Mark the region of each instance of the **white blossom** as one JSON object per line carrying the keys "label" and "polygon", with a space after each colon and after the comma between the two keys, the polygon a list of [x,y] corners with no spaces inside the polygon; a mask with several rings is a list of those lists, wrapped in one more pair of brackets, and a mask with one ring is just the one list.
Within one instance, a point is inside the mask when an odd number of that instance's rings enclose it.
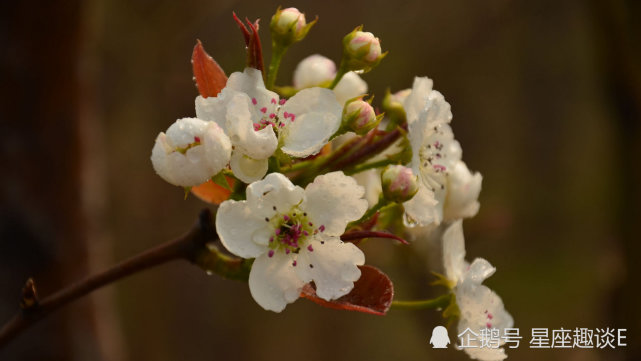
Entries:
{"label": "white blossom", "polygon": [[432,81],[427,78],[415,78],[414,84],[410,94],[405,96],[404,107],[406,112],[409,130],[408,134],[412,151],[412,158],[410,166],[419,179],[419,190],[412,199],[404,203],[406,226],[426,226],[432,224],[439,225],[443,218],[443,208],[446,192],[447,175],[451,167],[461,156],[461,150],[448,123],[451,121],[452,115],[448,104],[441,93],[432,89]]}
{"label": "white blossom", "polygon": [[316,87],[302,90],[288,100],[279,98],[277,94],[265,88],[261,71],[247,67],[243,72],[234,72],[229,78],[226,86],[217,97],[196,97],[196,113],[199,118],[216,122],[230,138],[233,146],[231,168],[235,175],[244,182],[249,183],[262,178],[267,170],[267,161],[279,146],[283,152],[295,157],[304,157],[317,153],[328,141],[340,125],[342,108],[330,90]]}
{"label": "white blossom", "polygon": [[195,118],[184,118],[178,120],[169,127],[166,133],[161,132],[157,137],[152,151],[151,162],[158,175],[171,184],[186,187],[195,186],[203,183],[222,170],[229,163],[231,150],[230,140],[216,123],[208,122]]}
{"label": "white blossom", "polygon": [[[318,54],[314,54],[302,60],[297,66],[294,72],[293,80],[293,84],[296,89],[301,89],[318,86],[329,83],[333,80],[336,75],[336,64],[330,59]],[[334,89],[334,93],[339,104],[344,105],[348,100],[367,93],[368,87],[366,82],[361,79],[359,75],[352,71],[344,75]]]}
{"label": "white blossom", "polygon": [[354,244],[341,242],[340,237],[349,222],[359,219],[367,210],[367,202],[363,199],[364,189],[351,178],[340,172],[332,172],[318,177],[304,189],[294,185],[281,173],[273,173],[247,187],[247,199],[243,201],[228,200],[221,204],[216,217],[216,227],[222,243],[231,253],[244,258],[255,258],[249,277],[250,292],[257,303],[265,309],[278,312],[297,299],[303,286],[312,281],[316,284],[316,293],[319,297],[329,301],[349,293],[360,276],[360,271],[357,266],[364,264],[364,254]]}
{"label": "white blossom", "polygon": [[[453,286],[453,290],[460,313],[460,319],[458,325],[459,334],[468,328],[477,334],[485,328],[492,329],[498,329],[502,335],[505,328],[511,328],[514,324],[511,316],[505,309],[501,298],[493,291],[481,283],[497,270],[486,260],[478,257],[470,265],[465,259],[465,248],[462,224],[461,219],[450,225],[443,235],[443,260],[446,276]],[[502,360],[508,357],[503,348],[478,347],[480,340],[476,340],[476,347],[464,348],[465,352],[474,359],[489,361]],[[499,344],[505,344],[503,340]]]}

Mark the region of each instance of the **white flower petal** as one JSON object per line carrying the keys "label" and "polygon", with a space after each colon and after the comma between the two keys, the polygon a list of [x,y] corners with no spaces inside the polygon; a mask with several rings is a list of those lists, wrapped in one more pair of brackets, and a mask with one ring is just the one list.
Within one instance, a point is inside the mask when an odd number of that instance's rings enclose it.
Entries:
{"label": "white flower petal", "polygon": [[271,156],[277,148],[278,141],[272,127],[268,126],[258,131],[254,130],[254,124],[250,107],[253,107],[249,98],[246,94],[238,93],[229,100],[226,117],[226,129],[233,145],[243,153],[254,159],[265,159]]}
{"label": "white flower petal", "polygon": [[415,77],[414,80],[411,92],[405,99],[404,104],[404,108],[407,116],[408,124],[414,122],[417,118],[419,113],[425,110],[425,109],[428,104],[428,97],[432,90],[433,85],[433,81],[427,77]]}
{"label": "white flower petal", "polygon": [[233,151],[230,160],[230,167],[236,177],[246,183],[251,183],[261,179],[266,173],[268,169],[268,160],[264,159],[256,160],[246,155],[239,151]]}
{"label": "white flower petal", "polygon": [[460,319],[458,327],[460,332],[468,328],[478,333],[481,329],[488,328],[496,328],[501,330],[513,327],[513,320],[510,314],[506,310],[500,297],[493,291],[486,286],[471,282],[466,281],[456,287],[455,291],[456,301],[460,311]]}
{"label": "white flower petal", "polygon": [[271,258],[266,253],[257,258],[253,263],[249,278],[249,287],[253,298],[264,309],[276,312],[280,312],[285,308],[287,304],[294,302],[299,296],[301,290],[305,283],[297,276],[292,263],[292,258],[281,252],[275,252]]}
{"label": "white flower petal", "polygon": [[337,100],[342,107],[348,100],[353,98],[367,93],[368,87],[367,83],[362,79],[359,75],[352,71],[346,73],[333,90]]}
{"label": "white flower petal", "polygon": [[285,113],[295,115],[295,121],[286,123],[286,127],[281,132],[280,137],[283,142],[282,151],[296,157],[305,157],[317,153],[328,141],[331,136],[337,131],[341,121],[342,110],[331,90],[320,88],[309,88],[300,91],[283,105],[279,116],[281,120],[285,120]]}
{"label": "white flower petal", "polygon": [[423,185],[420,185],[418,191],[413,198],[408,201],[403,203],[408,224],[414,226],[420,226],[439,225],[442,219],[442,202],[440,202],[435,195],[435,193]]}
{"label": "white flower petal", "polygon": [[246,201],[239,202],[231,200],[227,200],[220,205],[216,215],[216,230],[222,243],[229,252],[243,258],[254,258],[266,252],[267,248],[252,241],[252,237],[256,231],[262,228],[269,227],[263,219],[258,218]]}
{"label": "white flower petal", "polygon": [[216,122],[222,129],[226,129],[226,110],[227,104],[232,94],[227,91],[223,91],[216,97],[203,98],[202,96],[197,96],[195,100],[196,117],[204,120]]}
{"label": "white flower petal", "polygon": [[254,210],[260,214],[260,217],[267,217],[271,218],[276,212],[282,213],[286,213],[294,206],[300,203],[303,197],[304,191],[301,187],[293,185],[290,180],[282,174],[278,173],[270,173],[261,181],[250,184],[247,188],[246,193],[248,202]]}
{"label": "white flower petal", "polygon": [[465,281],[475,282],[479,284],[496,272],[496,268],[491,265],[488,261],[482,258],[476,258],[469,266],[463,277]]}
{"label": "white flower petal", "polygon": [[466,252],[465,247],[463,230],[462,225],[462,221],[459,220],[450,225],[443,235],[443,263],[445,271],[445,276],[450,280],[456,283],[463,279],[463,274],[465,273],[467,266],[465,259]]}
{"label": "white flower petal", "polygon": [[479,209],[480,205],[478,201],[478,197],[481,190],[482,178],[479,172],[472,174],[464,162],[459,160],[450,169],[448,176],[447,194],[444,206],[444,220],[451,220],[472,217],[476,215]]}
{"label": "white flower petal", "polygon": [[208,122],[195,118],[184,118],[177,121],[167,130],[167,134],[160,133],[152,150],[151,160],[155,170],[162,178],[172,184],[185,187],[199,185],[215,175],[227,165],[231,151],[231,143],[220,127],[216,123]]}
{"label": "white flower petal", "polygon": [[358,280],[361,274],[360,269],[356,266],[364,264],[365,258],[363,252],[353,244],[342,242],[338,237],[326,237],[322,238],[316,238],[309,244],[312,246],[313,252],[306,248],[300,250],[297,260],[296,271],[300,279],[306,282],[314,281],[316,288],[316,293],[319,297],[329,301],[340,297],[350,292],[354,286],[354,282]]}
{"label": "white flower petal", "polygon": [[325,226],[325,234],[332,236],[340,236],[344,231],[346,226],[349,222],[357,220],[364,214],[367,209],[367,201],[362,198],[365,191],[363,187],[358,185],[353,178],[345,175],[341,171],[337,171],[316,177],[314,181],[305,188],[305,199],[300,207],[307,212],[309,217],[316,227]]}
{"label": "white flower petal", "polygon": [[294,72],[293,79],[293,84],[296,89],[302,89],[316,86],[320,86],[324,83],[332,81],[336,74],[336,65],[332,60],[324,56],[318,54],[314,54],[303,59],[297,66]]}
{"label": "white flower petal", "polygon": [[256,69],[248,67],[242,72],[235,72],[231,74],[225,87],[242,93],[244,93],[249,96],[250,99],[256,99],[258,109],[265,106],[267,109],[267,114],[274,112],[280,97],[275,93],[266,89],[263,81],[262,72]]}
{"label": "white flower petal", "polygon": [[368,208],[372,207],[378,202],[380,194],[382,193],[381,174],[380,169],[372,169],[352,175],[352,176],[357,182],[357,183],[365,188],[365,198],[368,202]]}

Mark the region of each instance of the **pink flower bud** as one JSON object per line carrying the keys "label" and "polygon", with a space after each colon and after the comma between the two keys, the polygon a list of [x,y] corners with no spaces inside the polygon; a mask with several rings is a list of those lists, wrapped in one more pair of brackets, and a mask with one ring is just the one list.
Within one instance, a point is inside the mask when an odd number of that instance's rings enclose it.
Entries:
{"label": "pink flower bud", "polygon": [[360,99],[356,99],[347,103],[344,109],[343,116],[343,123],[347,125],[351,130],[358,134],[365,134],[377,126],[380,120],[376,115],[372,106],[367,102]]}
{"label": "pink flower bud", "polygon": [[347,65],[348,70],[359,70],[368,71],[375,67],[386,54],[383,54],[381,49],[380,40],[371,33],[361,31],[363,27],[358,27],[346,36],[343,40],[345,65]]}
{"label": "pink flower bud", "polygon": [[382,172],[381,177],[383,193],[386,199],[400,203],[410,200],[418,191],[418,181],[417,176],[413,174],[411,168],[406,167],[399,165],[389,165]]}

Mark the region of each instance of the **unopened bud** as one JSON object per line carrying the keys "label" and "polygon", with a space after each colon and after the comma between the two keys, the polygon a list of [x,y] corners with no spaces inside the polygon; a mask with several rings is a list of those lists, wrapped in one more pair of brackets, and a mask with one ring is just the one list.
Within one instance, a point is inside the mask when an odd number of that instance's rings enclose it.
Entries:
{"label": "unopened bud", "polygon": [[286,47],[294,43],[302,40],[306,35],[309,30],[317,20],[307,24],[304,14],[294,7],[282,10],[278,9],[276,13],[272,18],[270,26],[273,41],[278,44]]}
{"label": "unopened bud", "polygon": [[401,165],[389,165],[382,171],[381,178],[383,193],[386,199],[399,203],[405,202],[411,199],[418,192],[418,180],[417,176],[413,174],[412,169]]}
{"label": "unopened bud", "polygon": [[403,105],[405,98],[411,93],[411,89],[406,89],[393,94],[388,89],[383,99],[382,103],[382,107],[393,123],[400,124],[406,122],[406,114]]}
{"label": "unopened bud", "polygon": [[336,65],[332,60],[324,56],[318,54],[314,54],[303,59],[297,66],[294,72],[293,80],[293,84],[296,89],[300,89],[317,86],[320,86],[326,83],[330,83],[336,75]]}
{"label": "unopened bud", "polygon": [[380,40],[371,33],[361,31],[363,26],[360,26],[344,37],[343,41],[344,53],[344,59],[349,70],[362,70],[366,72],[375,67],[386,54],[381,51]]}
{"label": "unopened bud", "polygon": [[377,116],[373,108],[369,102],[363,100],[360,97],[347,102],[344,108],[342,121],[345,126],[359,135],[365,134],[376,127],[380,122],[383,116]]}

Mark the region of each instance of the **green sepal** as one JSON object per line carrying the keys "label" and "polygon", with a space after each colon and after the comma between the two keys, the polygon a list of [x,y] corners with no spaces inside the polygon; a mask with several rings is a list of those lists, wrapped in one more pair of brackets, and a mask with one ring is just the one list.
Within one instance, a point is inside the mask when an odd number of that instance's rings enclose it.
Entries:
{"label": "green sepal", "polygon": [[223,170],[217,174],[212,177],[211,180],[216,184],[222,187],[227,190],[232,191],[232,189],[229,185],[225,176],[225,171]]}

